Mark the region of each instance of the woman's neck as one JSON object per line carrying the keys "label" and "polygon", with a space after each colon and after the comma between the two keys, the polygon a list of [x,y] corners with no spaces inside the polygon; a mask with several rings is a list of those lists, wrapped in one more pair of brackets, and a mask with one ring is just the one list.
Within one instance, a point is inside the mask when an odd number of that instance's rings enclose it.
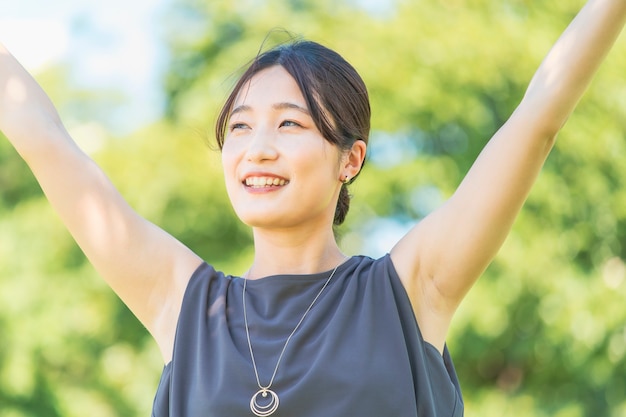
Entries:
{"label": "woman's neck", "polygon": [[331,227],[328,231],[312,230],[308,231],[278,230],[271,230],[254,228],[253,232],[255,245],[255,252],[254,261],[245,276],[250,279],[254,279],[276,274],[312,274],[332,269],[342,262],[347,258],[341,251],[336,242]]}

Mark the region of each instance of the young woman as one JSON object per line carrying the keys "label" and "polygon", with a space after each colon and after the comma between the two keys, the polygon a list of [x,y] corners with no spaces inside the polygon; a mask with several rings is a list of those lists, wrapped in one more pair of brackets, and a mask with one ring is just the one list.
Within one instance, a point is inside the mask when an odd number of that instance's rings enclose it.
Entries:
{"label": "young woman", "polygon": [[366,88],[355,70],[336,53],[313,42],[295,42],[261,54],[242,77],[221,111],[216,131],[222,154],[228,194],[239,218],[254,230],[255,260],[242,278],[216,271],[176,239],[135,213],[94,163],[73,143],[46,94],[5,49],[0,47],[0,128],[32,169],[46,195],[96,269],[153,335],[166,363],[154,404],[153,416],[462,416],[462,397],[445,342],[450,321],[461,300],[492,259],[505,238],[559,132],[625,23],[625,0],[590,0],[543,61],[518,108],[489,142],[451,199],[414,227],[382,259],[344,256],[334,238],[333,225],[342,223],[348,207],[347,185],[359,174],[366,153],[370,112]]}

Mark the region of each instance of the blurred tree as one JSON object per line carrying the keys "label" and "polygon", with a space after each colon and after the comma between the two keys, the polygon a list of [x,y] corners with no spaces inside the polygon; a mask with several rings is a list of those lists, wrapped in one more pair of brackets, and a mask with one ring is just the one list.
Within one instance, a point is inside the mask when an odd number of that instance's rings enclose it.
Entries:
{"label": "blurred tree", "polygon": [[[281,27],[334,48],[356,66],[369,86],[373,109],[371,153],[362,176],[352,187],[354,202],[346,225],[339,230],[342,245],[348,253],[382,254],[413,223],[429,213],[451,194],[486,142],[513,110],[539,61],[581,5],[582,1],[550,2],[510,0],[506,2],[442,0],[436,2],[300,0],[238,1],[178,0],[164,21],[172,59],[165,85],[169,99],[166,118],[125,138],[111,138],[97,125],[77,121],[72,131],[141,214],[168,230],[213,264],[234,273],[243,272],[252,252],[250,234],[235,218],[224,191],[218,152],[206,152],[214,117],[240,69],[259,49],[287,39],[285,32],[269,30]],[[626,44],[622,38],[564,131],[505,246],[458,311],[449,342],[465,394],[468,416],[532,415],[537,416],[626,416],[626,307],[626,164],[621,160],[626,153]],[[159,355],[146,332],[94,274],[46,204],[30,174],[4,140],[0,145],[0,416],[147,416],[160,369]],[[85,100],[98,100],[97,96],[65,90],[61,74],[52,72],[40,78],[68,119]]]}

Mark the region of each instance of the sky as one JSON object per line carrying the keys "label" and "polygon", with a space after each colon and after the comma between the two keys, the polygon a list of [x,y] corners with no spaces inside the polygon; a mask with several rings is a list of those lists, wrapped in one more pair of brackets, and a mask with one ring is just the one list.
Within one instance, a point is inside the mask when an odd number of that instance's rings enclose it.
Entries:
{"label": "sky", "polygon": [[[0,0],[0,40],[18,59],[34,75],[52,65],[63,65],[70,70],[70,79],[74,86],[91,90],[107,90],[122,91],[126,98],[125,104],[110,111],[102,120],[107,130],[122,134],[127,133],[144,124],[160,117],[164,104],[164,95],[158,79],[165,69],[167,58],[162,39],[164,35],[161,27],[169,7],[176,0],[56,0],[52,1],[32,0]],[[352,0],[366,10],[378,15],[387,11],[393,2],[381,2],[377,0]]]}
{"label": "sky", "polygon": [[0,0],[0,40],[18,59],[34,75],[52,65],[64,64],[69,68],[72,82],[77,86],[92,89],[110,89],[120,90],[129,98],[122,113],[134,115],[124,128],[128,130],[158,117],[163,101],[162,92],[159,87],[159,77],[166,61],[165,51],[162,46],[159,22],[172,0],[57,0],[49,2],[38,0]]}

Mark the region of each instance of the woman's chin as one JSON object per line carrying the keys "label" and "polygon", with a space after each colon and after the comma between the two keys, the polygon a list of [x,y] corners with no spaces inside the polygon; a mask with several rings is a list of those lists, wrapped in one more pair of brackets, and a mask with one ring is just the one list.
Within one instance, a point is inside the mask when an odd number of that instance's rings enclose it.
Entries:
{"label": "woman's chin", "polygon": [[238,213],[239,220],[246,225],[253,228],[268,228],[266,229],[288,227],[289,223],[285,217],[277,213],[262,213],[258,212],[252,213],[246,212],[248,213]]}

